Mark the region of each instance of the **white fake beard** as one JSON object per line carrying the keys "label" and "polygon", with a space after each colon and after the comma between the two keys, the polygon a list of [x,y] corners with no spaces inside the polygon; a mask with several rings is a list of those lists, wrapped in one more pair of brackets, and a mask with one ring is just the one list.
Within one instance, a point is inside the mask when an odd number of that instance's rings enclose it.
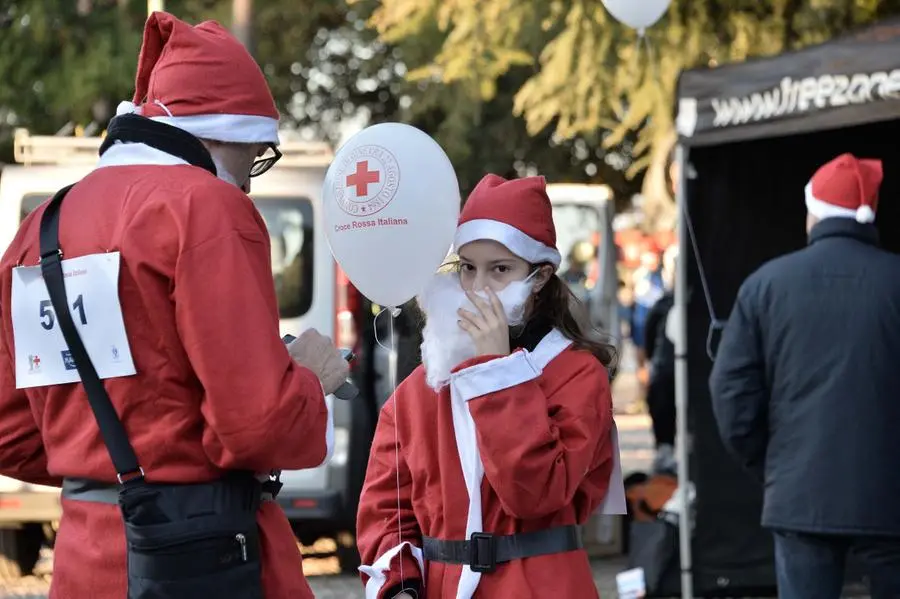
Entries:
{"label": "white fake beard", "polygon": [[[417,300],[426,317],[426,324],[423,330],[423,342],[421,346],[422,361],[425,368],[427,385],[437,391],[447,385],[452,370],[461,363],[476,356],[475,345],[469,334],[459,326],[458,309],[463,308],[477,314],[478,310],[469,300],[461,286],[458,273],[436,274]],[[533,282],[530,277],[524,280],[512,282],[497,295],[503,306],[509,325],[514,327],[523,323],[526,304],[533,288]],[[482,290],[477,295],[487,300],[487,296]]]}

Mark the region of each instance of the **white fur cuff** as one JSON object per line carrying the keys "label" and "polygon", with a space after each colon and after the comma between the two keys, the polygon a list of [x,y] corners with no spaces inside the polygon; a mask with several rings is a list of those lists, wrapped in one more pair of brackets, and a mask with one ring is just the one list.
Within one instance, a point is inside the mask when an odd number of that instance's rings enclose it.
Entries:
{"label": "white fur cuff", "polygon": [[511,355],[475,365],[454,373],[451,378],[451,383],[455,388],[459,398],[466,401],[492,393],[516,386],[539,377],[542,371],[532,363],[528,353],[524,351],[517,351]]}
{"label": "white fur cuff", "polygon": [[358,568],[359,571],[369,577],[365,587],[366,599],[376,599],[387,580],[387,574],[390,570],[391,563],[392,559],[400,554],[404,547],[408,547],[416,561],[419,567],[419,575],[424,586],[424,555],[422,549],[408,542],[402,542],[401,544],[394,547],[378,557],[372,565],[363,565]]}
{"label": "white fur cuff", "polygon": [[118,104],[116,112],[116,117],[124,114],[141,114],[141,110],[140,107],[129,101],[123,101]]}

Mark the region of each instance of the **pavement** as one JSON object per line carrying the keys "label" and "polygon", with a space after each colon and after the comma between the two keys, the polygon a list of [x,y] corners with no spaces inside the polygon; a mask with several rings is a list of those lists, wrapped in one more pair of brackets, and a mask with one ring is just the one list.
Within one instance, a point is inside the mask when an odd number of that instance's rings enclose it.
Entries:
{"label": "pavement", "polygon": [[[308,579],[316,599],[364,599],[365,595],[363,587],[359,578],[355,576],[343,575],[309,575]],[[46,599],[49,586],[48,580],[29,577],[18,582],[5,585],[4,590],[0,590],[0,599]],[[594,575],[598,590],[604,599],[616,597],[615,588],[615,574],[625,568],[623,559],[599,561],[594,564]],[[311,569],[314,570],[321,566],[314,560],[304,560],[314,562]],[[310,569],[304,566],[304,570]]]}

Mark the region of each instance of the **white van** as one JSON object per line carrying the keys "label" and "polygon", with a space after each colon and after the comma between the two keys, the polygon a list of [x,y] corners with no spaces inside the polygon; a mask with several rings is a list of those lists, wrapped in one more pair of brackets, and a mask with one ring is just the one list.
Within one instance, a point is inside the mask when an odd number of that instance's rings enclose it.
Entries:
{"label": "white van", "polygon": [[[321,191],[326,169],[334,158],[329,145],[322,143],[292,142],[279,146],[284,156],[268,173],[254,180],[251,196],[269,228],[272,245],[272,270],[279,303],[281,335],[298,333],[312,327],[333,338],[338,346],[355,350],[354,378],[361,395],[351,402],[334,400],[335,450],[330,464],[314,469],[282,473],[284,486],[279,499],[303,544],[311,544],[322,535],[338,538],[338,556],[346,569],[354,569],[359,562],[352,536],[355,526],[356,508],[366,466],[376,411],[371,402],[369,356],[360,355],[360,324],[365,325],[363,299],[349,283],[332,258],[322,224]],[[10,244],[23,218],[59,189],[86,176],[96,162],[101,139],[32,136],[20,129],[15,138],[16,165],[6,165],[0,173],[0,253]],[[27,574],[33,567],[49,524],[60,519],[59,489],[31,485],[0,476],[0,579]]]}
{"label": "white van", "polygon": [[568,267],[569,253],[578,242],[589,241],[596,249],[596,259],[588,273],[587,288],[592,321],[598,325],[618,343],[620,332],[618,301],[617,249],[615,243],[613,225],[615,210],[611,187],[603,185],[571,184],[556,183],[547,185],[547,192],[551,201],[553,217],[557,235],[557,247],[563,258],[559,271],[564,272]]}

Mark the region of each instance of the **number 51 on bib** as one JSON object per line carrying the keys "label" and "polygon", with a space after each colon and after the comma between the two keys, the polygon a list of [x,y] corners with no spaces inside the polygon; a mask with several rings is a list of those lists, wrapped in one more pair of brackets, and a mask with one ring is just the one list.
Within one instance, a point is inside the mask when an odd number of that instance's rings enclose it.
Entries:
{"label": "number 51 on bib", "polygon": [[[101,379],[130,376],[136,373],[125,329],[118,289],[121,256],[118,251],[84,256],[62,261],[67,297],[73,320],[98,374]],[[81,380],[61,330],[44,281],[40,266],[13,268],[11,312],[15,347],[16,387],[20,389],[77,382]]]}

